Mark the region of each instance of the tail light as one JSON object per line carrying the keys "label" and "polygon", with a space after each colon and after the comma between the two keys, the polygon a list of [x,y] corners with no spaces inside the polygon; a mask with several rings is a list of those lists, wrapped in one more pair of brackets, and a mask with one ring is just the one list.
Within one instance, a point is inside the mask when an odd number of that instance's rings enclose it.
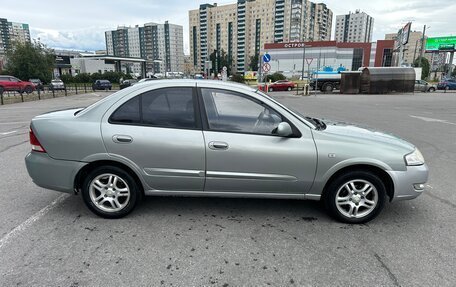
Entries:
{"label": "tail light", "polygon": [[30,128],[29,134],[30,142],[31,146],[33,151],[45,153],[46,152],[45,150],[40,143],[34,134],[32,129]]}

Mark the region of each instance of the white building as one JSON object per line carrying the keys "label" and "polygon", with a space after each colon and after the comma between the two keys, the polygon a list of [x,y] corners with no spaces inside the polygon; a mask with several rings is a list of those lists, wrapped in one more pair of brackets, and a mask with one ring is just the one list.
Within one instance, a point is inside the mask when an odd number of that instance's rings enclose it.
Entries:
{"label": "white building", "polygon": [[350,12],[349,14],[345,15],[340,15],[336,16],[336,20],[335,39],[338,42],[356,42],[367,43],[372,41],[374,18],[373,18],[364,12],[361,12],[357,9],[355,13]]}

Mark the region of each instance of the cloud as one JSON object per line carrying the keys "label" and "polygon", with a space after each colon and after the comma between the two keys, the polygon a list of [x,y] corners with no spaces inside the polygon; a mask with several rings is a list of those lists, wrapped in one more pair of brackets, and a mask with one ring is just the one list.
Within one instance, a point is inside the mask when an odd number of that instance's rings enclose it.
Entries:
{"label": "cloud", "polygon": [[91,51],[96,50],[102,50],[106,49],[105,42],[104,31],[108,31],[108,28],[90,27],[92,28],[84,29],[60,31],[52,29],[31,28],[31,37],[43,43],[49,47],[53,48],[70,49]]}

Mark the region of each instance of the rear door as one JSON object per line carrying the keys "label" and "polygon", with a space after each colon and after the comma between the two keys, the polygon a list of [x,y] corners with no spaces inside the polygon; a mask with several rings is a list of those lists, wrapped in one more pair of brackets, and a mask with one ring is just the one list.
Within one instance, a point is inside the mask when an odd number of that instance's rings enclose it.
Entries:
{"label": "rear door", "polygon": [[151,190],[162,191],[203,191],[205,176],[205,153],[203,136],[196,97],[196,93],[194,87],[181,87],[165,88],[148,91],[132,98],[122,104],[115,105],[105,116],[102,123],[102,131],[103,139],[109,154],[114,157],[127,161],[138,168]]}

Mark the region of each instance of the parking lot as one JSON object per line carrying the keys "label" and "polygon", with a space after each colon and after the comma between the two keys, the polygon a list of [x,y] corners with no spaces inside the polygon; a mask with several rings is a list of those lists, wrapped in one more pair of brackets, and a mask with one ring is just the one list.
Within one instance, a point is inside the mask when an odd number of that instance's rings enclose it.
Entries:
{"label": "parking lot", "polygon": [[302,97],[285,92],[270,93],[279,101],[306,115],[355,123],[392,133],[417,145],[425,157],[431,173],[426,192],[415,200],[388,204],[377,219],[365,225],[350,225],[339,223],[330,218],[318,202],[289,200],[149,197],[130,215],[120,220],[108,220],[97,217],[86,208],[80,196],[67,195],[37,187],[30,179],[25,168],[24,157],[29,152],[28,133],[29,122],[36,115],[52,110],[86,106],[109,94],[108,91],[71,96],[0,106],[0,230],[0,286],[190,286],[203,285],[226,286],[308,286],[453,286],[456,281],[456,190],[456,93],[421,93],[401,95],[356,95],[322,94]]}

